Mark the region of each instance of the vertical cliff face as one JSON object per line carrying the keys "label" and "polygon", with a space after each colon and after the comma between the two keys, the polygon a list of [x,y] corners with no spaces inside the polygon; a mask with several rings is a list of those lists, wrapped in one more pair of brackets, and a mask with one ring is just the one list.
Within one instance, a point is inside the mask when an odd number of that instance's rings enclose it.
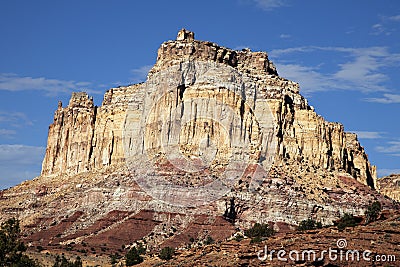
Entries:
{"label": "vertical cliff face", "polygon": [[73,93],[67,108],[63,108],[60,101],[54,117],[54,123],[49,128],[48,142],[45,157],[42,168],[42,174],[49,174],[66,172],[77,173],[90,169],[88,163],[91,157],[92,151],[92,142],[95,128],[96,108],[93,104],[93,99],[89,98],[86,93]]}
{"label": "vertical cliff face", "polygon": [[125,159],[122,144],[122,135],[126,113],[129,101],[137,91],[138,85],[127,86],[129,87],[112,88],[106,92],[102,105],[99,107],[93,106],[93,100],[85,93],[73,93],[69,105],[63,108],[60,102],[54,116],[54,122],[49,127],[49,131],[46,152],[42,167],[42,175],[51,175],[64,173],[69,174],[75,174],[90,170],[98,169],[115,164],[123,163]]}
{"label": "vertical cliff face", "polygon": [[[73,93],[69,104],[64,108],[60,102],[49,130],[48,141],[41,177],[1,192],[0,221],[12,217],[20,218],[26,230],[27,241],[34,247],[41,246],[52,250],[70,244],[102,248],[105,239],[109,248],[115,251],[139,241],[150,249],[162,246],[184,246],[189,243],[189,235],[200,240],[210,235],[218,241],[228,237],[236,227],[247,229],[255,222],[273,223],[276,231],[310,218],[320,221],[325,225],[333,224],[344,212],[363,215],[368,204],[378,199],[386,209],[394,206],[374,189],[376,174],[355,134],[345,132],[342,124],[328,122],[318,115],[299,92],[298,84],[281,77],[265,52],[235,51],[213,43],[195,40],[192,32],[181,30],[176,41],[164,42],[158,50],[157,61],[149,73],[145,83],[109,89],[105,94],[101,106],[97,107],[86,93]],[[234,225],[222,219],[232,201],[238,214]],[[381,192],[386,192],[382,181]]]}
{"label": "vertical cliff face", "polygon": [[197,158],[209,164],[224,165],[233,157],[252,163],[260,163],[265,167],[282,165],[285,160],[292,160],[304,165],[310,165],[330,171],[343,170],[365,185],[374,187],[376,174],[356,136],[345,132],[341,124],[327,122],[313,110],[299,93],[298,84],[280,77],[265,52],[235,51],[213,43],[195,40],[193,33],[184,30],[179,32],[177,40],[163,43],[158,51],[157,61],[151,70],[145,83],[125,87],[113,88],[106,92],[102,105],[95,108],[92,100],[84,93],[74,93],[67,107],[59,106],[55,114],[54,122],[49,128],[48,144],[42,170],[42,176],[64,173],[73,174],[125,163],[127,158],[143,155],[149,160],[172,152],[168,150],[172,147],[180,157]]}

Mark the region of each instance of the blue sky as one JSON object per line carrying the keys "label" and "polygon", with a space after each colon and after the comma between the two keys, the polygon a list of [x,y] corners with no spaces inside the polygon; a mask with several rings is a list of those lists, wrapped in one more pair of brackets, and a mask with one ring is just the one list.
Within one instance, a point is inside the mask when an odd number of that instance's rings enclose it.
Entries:
{"label": "blue sky", "polygon": [[195,32],[196,39],[213,41],[221,45],[236,49],[248,47],[255,51],[267,51],[271,60],[276,64],[280,75],[300,83],[302,93],[317,112],[328,120],[344,123],[346,131],[358,132],[360,140],[373,164],[378,166],[379,176],[400,171],[400,0],[355,0],[349,1],[291,0],[171,1],[104,1],[98,0],[74,1],[24,1],[0,1],[0,189],[8,187],[27,179],[31,179],[39,174],[46,144],[48,127],[52,122],[58,99],[67,104],[72,91],[86,91],[93,95],[96,103],[100,105],[105,91],[109,88],[143,81],[150,66],[155,63],[157,49],[162,42],[175,39],[177,31],[183,27]]}

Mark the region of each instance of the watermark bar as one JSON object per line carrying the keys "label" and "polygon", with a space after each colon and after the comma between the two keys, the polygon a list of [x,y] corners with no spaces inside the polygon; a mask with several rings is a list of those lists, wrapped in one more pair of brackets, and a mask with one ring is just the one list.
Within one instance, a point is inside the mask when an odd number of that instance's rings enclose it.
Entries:
{"label": "watermark bar", "polygon": [[301,261],[323,261],[326,259],[330,261],[357,262],[363,261],[368,262],[396,262],[396,255],[388,254],[376,254],[369,250],[356,250],[344,249],[347,247],[347,243],[346,239],[338,239],[336,243],[337,247],[334,248],[330,247],[326,249],[289,250],[282,249],[278,250],[268,250],[267,244],[264,247],[264,249],[257,252],[257,256],[260,261],[271,261],[275,260],[287,262],[290,261],[296,262]]}

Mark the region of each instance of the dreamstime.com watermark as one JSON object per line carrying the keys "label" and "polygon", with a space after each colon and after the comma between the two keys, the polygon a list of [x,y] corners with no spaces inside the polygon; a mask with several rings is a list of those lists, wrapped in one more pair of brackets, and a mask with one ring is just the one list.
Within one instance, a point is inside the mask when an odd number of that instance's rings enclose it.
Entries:
{"label": "dreamstime.com watermark", "polygon": [[359,261],[374,262],[396,262],[396,255],[388,254],[376,254],[369,250],[356,250],[344,249],[347,247],[347,243],[346,239],[338,239],[336,243],[337,247],[335,248],[330,247],[327,249],[322,250],[318,249],[296,250],[292,250],[288,251],[284,249],[276,250],[269,250],[266,244],[264,249],[257,252],[257,256],[260,261],[271,261],[275,259],[279,261],[294,261],[322,261],[326,259],[330,261],[338,261],[349,262],[354,261],[361,262]]}

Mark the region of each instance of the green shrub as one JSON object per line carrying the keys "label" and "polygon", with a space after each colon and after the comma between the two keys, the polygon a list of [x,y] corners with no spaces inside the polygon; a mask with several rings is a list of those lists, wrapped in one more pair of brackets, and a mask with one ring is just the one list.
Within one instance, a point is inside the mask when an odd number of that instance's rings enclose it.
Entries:
{"label": "green shrub", "polygon": [[254,243],[258,243],[262,242],[263,239],[261,237],[257,236],[255,237],[253,237],[250,242],[251,244]]}
{"label": "green shrub", "polygon": [[343,230],[347,227],[355,227],[358,223],[356,219],[352,214],[346,213],[341,218],[337,226],[339,230]]}
{"label": "green shrub", "polygon": [[168,260],[172,259],[173,256],[175,252],[175,249],[170,247],[164,247],[160,252],[159,257],[164,260]]}
{"label": "green shrub", "polygon": [[143,262],[143,258],[139,255],[141,254],[137,248],[136,247],[132,247],[126,255],[126,265],[129,266],[135,265],[140,263]]}
{"label": "green shrub", "polygon": [[322,223],[320,222],[318,222],[310,218],[309,219],[301,221],[298,227],[298,230],[301,231],[311,230],[318,229],[322,228]]}
{"label": "green shrub", "polygon": [[245,231],[245,235],[250,238],[252,238],[252,242],[259,242],[267,238],[268,237],[272,236],[275,232],[272,228],[270,228],[268,224],[263,224],[255,223],[253,227]]}
{"label": "green shrub", "polygon": [[57,255],[56,260],[53,266],[54,267],[82,267],[82,262],[80,257],[78,256],[74,262],[67,260],[63,254],[62,257],[58,256]]}
{"label": "green shrub", "polygon": [[205,245],[209,245],[214,243],[215,242],[213,238],[211,236],[207,236],[206,240],[204,242]]}
{"label": "green shrub", "polygon": [[382,209],[381,203],[378,201],[376,201],[372,203],[373,204],[367,207],[367,211],[365,213],[366,218],[366,222],[367,224],[372,222],[376,221]]}
{"label": "green shrub", "polygon": [[244,237],[241,235],[236,235],[235,238],[236,241],[239,242],[242,240],[243,240]]}

